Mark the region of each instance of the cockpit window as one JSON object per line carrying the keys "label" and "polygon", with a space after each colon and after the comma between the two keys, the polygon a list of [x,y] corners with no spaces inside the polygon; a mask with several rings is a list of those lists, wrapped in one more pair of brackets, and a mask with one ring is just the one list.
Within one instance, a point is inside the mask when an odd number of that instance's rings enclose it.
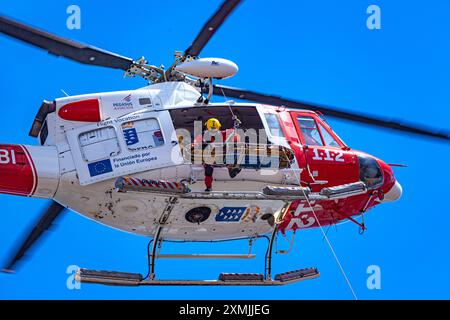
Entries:
{"label": "cockpit window", "polygon": [[322,124],[319,124],[320,129],[326,146],[336,147],[340,147],[340,146],[336,140],[334,138]]}
{"label": "cockpit window", "polygon": [[284,137],[281,127],[280,123],[276,114],[270,113],[265,113],[265,118],[269,127],[271,135],[277,137]]}
{"label": "cockpit window", "polygon": [[360,180],[366,184],[367,188],[372,189],[376,188],[382,185],[383,181],[383,176],[382,171],[377,161],[373,157],[359,155],[358,157],[360,173]]}
{"label": "cockpit window", "polygon": [[321,138],[316,122],[312,117],[306,116],[298,116],[297,119],[299,125],[303,136],[305,141],[305,144],[309,146],[322,146],[324,145]]}

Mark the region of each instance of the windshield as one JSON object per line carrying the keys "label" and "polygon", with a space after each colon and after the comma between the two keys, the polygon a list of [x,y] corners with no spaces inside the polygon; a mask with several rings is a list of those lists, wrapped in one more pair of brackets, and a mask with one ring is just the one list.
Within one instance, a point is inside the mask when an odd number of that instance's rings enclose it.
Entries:
{"label": "windshield", "polygon": [[337,139],[337,141],[339,145],[343,145],[346,146],[346,144],[340,136],[332,129],[328,123],[329,122],[325,122],[326,126],[330,132],[334,133],[333,134]]}
{"label": "windshield", "polygon": [[323,122],[310,115],[297,115],[297,122],[304,140],[305,145],[310,146],[322,146],[340,148],[346,146],[342,141],[330,127],[326,122],[322,123]]}
{"label": "windshield", "polygon": [[324,141],[326,146],[339,147],[341,146],[339,144],[335,139],[322,124],[319,124],[319,125],[322,135]]}
{"label": "windshield", "polygon": [[315,121],[312,117],[308,116],[298,116],[297,119],[299,125],[306,145],[311,146],[324,146],[324,145]]}

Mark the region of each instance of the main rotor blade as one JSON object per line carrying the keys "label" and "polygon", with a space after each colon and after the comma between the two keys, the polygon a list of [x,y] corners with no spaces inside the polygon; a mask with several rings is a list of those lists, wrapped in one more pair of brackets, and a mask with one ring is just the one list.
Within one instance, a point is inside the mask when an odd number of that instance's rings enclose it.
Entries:
{"label": "main rotor blade", "polygon": [[219,28],[230,14],[242,0],[225,0],[220,7],[216,12],[208,21],[203,27],[189,48],[185,52],[185,56],[198,56],[202,50],[214,34]]}
{"label": "main rotor blade", "polygon": [[296,109],[305,109],[319,112],[328,116],[360,123],[368,124],[373,126],[411,133],[428,137],[437,138],[449,141],[450,139],[449,133],[442,130],[431,128],[425,128],[417,125],[407,124],[397,121],[379,118],[369,115],[357,113],[340,109],[303,102],[288,99],[278,96],[268,95],[246,90],[218,85],[214,85],[214,94],[229,97],[252,101],[260,103],[286,107]]}
{"label": "main rotor blade", "polygon": [[133,61],[132,59],[115,54],[95,47],[83,44],[57,36],[53,34],[37,29],[5,17],[0,15],[0,32],[46,50],[54,55],[61,56],[86,64],[126,70],[132,65]]}
{"label": "main rotor blade", "polygon": [[59,215],[65,208],[61,205],[54,201],[53,201],[46,210],[41,217],[37,223],[33,228],[28,234],[25,240],[17,250],[15,254],[9,261],[2,271],[5,272],[13,272],[15,264],[23,257],[26,252],[52,224]]}

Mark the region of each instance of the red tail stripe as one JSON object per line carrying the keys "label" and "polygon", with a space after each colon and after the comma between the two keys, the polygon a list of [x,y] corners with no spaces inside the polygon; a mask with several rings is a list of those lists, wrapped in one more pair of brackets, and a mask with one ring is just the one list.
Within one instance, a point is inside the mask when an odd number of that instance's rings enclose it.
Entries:
{"label": "red tail stripe", "polygon": [[36,168],[33,160],[29,152],[25,146],[24,145],[20,145],[21,147],[24,151],[30,163],[32,168],[33,178],[33,187],[29,195],[30,196],[32,196],[35,192],[37,187],[38,181],[38,177]]}

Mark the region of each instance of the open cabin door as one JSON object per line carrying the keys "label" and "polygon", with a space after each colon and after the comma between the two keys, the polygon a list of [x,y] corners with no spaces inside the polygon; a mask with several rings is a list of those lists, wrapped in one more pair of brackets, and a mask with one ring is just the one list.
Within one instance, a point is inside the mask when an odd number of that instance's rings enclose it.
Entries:
{"label": "open cabin door", "polygon": [[302,180],[312,183],[313,189],[345,184],[355,182],[359,180],[359,175],[358,162],[354,153],[341,142],[327,125],[320,120],[317,116],[307,112],[291,112],[291,116],[298,135],[299,141],[298,146],[303,154],[306,168],[302,175]]}
{"label": "open cabin door", "polygon": [[107,120],[94,124],[76,128],[68,132],[67,136],[81,185],[86,185],[125,175],[181,164],[183,161],[171,117],[168,111],[153,111],[151,112],[140,112],[115,119]]}

